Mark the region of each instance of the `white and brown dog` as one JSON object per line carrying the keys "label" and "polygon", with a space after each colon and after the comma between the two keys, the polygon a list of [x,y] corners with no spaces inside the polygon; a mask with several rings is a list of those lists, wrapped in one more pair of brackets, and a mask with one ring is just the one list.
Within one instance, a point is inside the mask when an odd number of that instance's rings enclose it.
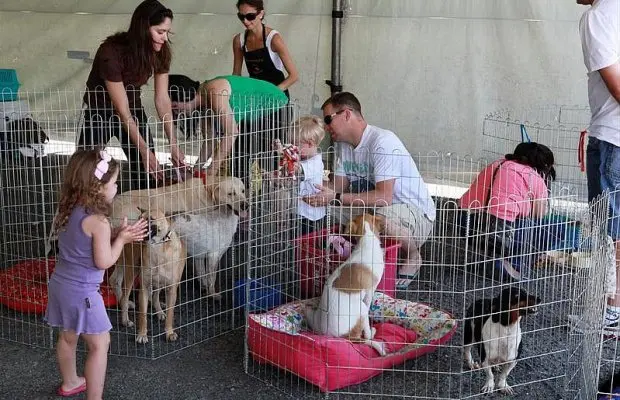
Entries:
{"label": "white and brown dog", "polygon": [[[172,229],[169,221],[161,211],[155,210],[148,213],[143,211],[142,216],[149,222],[149,233],[146,242],[129,244],[125,246],[122,256],[124,267],[122,293],[120,297],[121,315],[121,321],[123,325],[131,327],[133,323],[128,317],[129,299],[135,277],[140,275],[137,342],[142,343],[148,343],[147,328],[147,315],[148,301],[152,297],[152,303],[159,320],[165,320],[166,341],[174,341],[178,340],[178,335],[174,330],[174,309],[178,293],[179,284],[186,264],[186,250],[177,233]],[[162,309],[159,296],[162,289],[166,292],[166,313]]]}
{"label": "white and brown dog", "polygon": [[[373,215],[368,213],[364,213],[353,218],[345,228],[345,236],[348,236],[352,242],[358,242],[360,238],[364,235],[364,223],[367,221],[378,238],[385,234],[386,221],[385,217],[378,215]],[[364,301],[369,306],[378,285],[383,276],[384,270],[384,263],[380,265],[372,265],[373,281],[373,286],[371,290],[367,292]]]}
{"label": "white and brown dog", "polygon": [[335,270],[327,280],[317,309],[309,305],[305,309],[305,315],[310,329],[319,334],[336,337],[343,337],[352,341],[366,344],[376,349],[381,355],[385,355],[386,351],[382,343],[373,340],[375,331],[370,325],[369,315],[370,301],[367,300],[376,287],[376,275],[382,276],[384,265],[384,253],[379,238],[368,221],[364,221],[362,225],[363,233],[350,257]]}
{"label": "white and brown dog", "polygon": [[[507,376],[515,366],[520,355],[522,334],[520,322],[523,316],[536,313],[536,307],[542,301],[537,297],[529,294],[525,291],[517,287],[506,287],[495,299],[480,299],[470,306],[466,312],[464,332],[464,343],[465,347],[464,356],[466,362],[470,369],[480,368],[480,364],[473,361],[471,350],[475,344],[480,354],[481,364],[487,375],[487,380],[481,391],[485,393],[491,393],[496,388],[505,394],[513,394],[513,390],[507,383]],[[492,367],[500,367],[501,371],[496,387]]]}
{"label": "white and brown dog", "polygon": [[246,218],[249,206],[245,193],[244,183],[238,178],[232,178],[222,181],[212,189],[213,202],[217,207],[202,214],[187,213],[171,216],[173,230],[179,234],[186,245],[189,256],[193,257],[196,276],[200,278],[201,286],[207,290],[207,294],[220,301],[221,295],[215,291],[215,286],[218,268],[221,258],[231,246],[240,218]]}

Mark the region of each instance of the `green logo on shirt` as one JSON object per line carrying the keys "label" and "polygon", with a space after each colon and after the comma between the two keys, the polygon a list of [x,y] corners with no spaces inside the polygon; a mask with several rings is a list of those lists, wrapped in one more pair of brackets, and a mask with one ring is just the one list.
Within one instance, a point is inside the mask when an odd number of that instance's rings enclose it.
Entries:
{"label": "green logo on shirt", "polygon": [[368,176],[370,169],[369,165],[366,163],[357,163],[354,161],[343,161],[343,167],[346,175],[351,175],[364,176]]}

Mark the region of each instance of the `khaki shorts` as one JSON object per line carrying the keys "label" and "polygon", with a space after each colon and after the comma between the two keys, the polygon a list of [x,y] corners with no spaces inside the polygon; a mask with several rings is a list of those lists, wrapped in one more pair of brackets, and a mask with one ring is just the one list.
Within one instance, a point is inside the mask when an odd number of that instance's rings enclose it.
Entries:
{"label": "khaki shorts", "polygon": [[[405,235],[415,240],[419,247],[427,241],[432,231],[434,224],[424,213],[422,210],[412,205],[404,204],[395,204],[388,206],[375,208],[375,213],[384,216],[387,222],[386,231],[386,235],[401,239]],[[335,222],[345,225],[354,217],[367,211],[369,209],[363,207],[337,206],[330,206],[328,209],[328,218],[331,224]]]}

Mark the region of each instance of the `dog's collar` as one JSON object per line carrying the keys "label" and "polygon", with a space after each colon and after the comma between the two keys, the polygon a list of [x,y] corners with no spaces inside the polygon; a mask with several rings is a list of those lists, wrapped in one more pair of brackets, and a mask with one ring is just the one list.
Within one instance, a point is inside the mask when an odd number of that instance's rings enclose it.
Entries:
{"label": "dog's collar", "polygon": [[170,230],[165,234],[167,235],[163,236],[161,240],[156,242],[151,240],[149,243],[149,244],[153,245],[157,245],[165,243],[169,241],[170,241],[171,237],[172,230]]}
{"label": "dog's collar", "polygon": [[202,170],[195,170],[194,173],[194,177],[199,178],[201,178],[202,181],[205,186],[207,185],[207,175],[206,171]]}

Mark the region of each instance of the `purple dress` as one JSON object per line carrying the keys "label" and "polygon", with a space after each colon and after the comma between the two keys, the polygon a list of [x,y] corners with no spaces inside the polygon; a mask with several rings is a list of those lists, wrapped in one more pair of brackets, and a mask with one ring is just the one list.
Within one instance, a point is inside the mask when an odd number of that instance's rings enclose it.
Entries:
{"label": "purple dress", "polygon": [[99,291],[99,287],[103,279],[104,271],[96,267],[93,256],[93,250],[92,237],[87,237],[82,228],[82,222],[88,215],[82,206],[76,206],[72,212],[65,228],[58,236],[59,251],[55,269],[51,276],[48,287],[48,303],[45,318],[50,326],[59,327],[65,331],[73,331],[77,334],[99,334],[109,331],[112,327],[104,305],[103,299]]}

